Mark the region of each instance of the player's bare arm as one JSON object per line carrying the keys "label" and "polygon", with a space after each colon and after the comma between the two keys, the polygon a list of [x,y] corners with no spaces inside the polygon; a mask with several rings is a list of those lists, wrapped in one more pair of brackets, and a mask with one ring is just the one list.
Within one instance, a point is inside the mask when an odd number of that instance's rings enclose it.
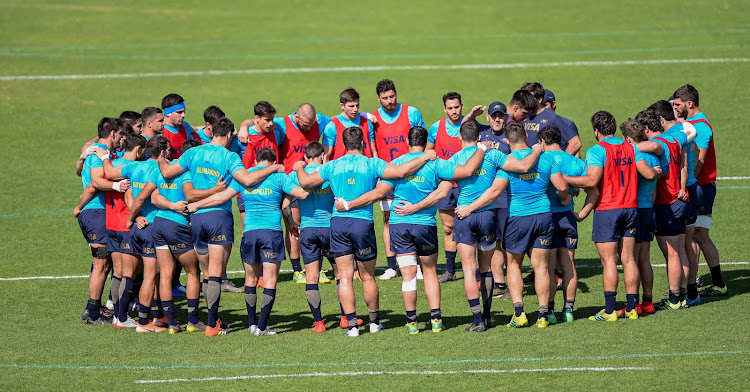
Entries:
{"label": "player's bare arm", "polygon": [[245,169],[238,170],[233,174],[233,178],[243,185],[248,187],[256,185],[264,180],[271,174],[277,172],[284,172],[285,168],[282,164],[275,164],[267,167],[249,172]]}
{"label": "player's bare arm", "polygon": [[520,174],[528,172],[537,162],[543,150],[542,144],[541,143],[534,145],[532,148],[532,153],[520,160],[512,156],[508,156],[506,160],[501,169],[507,172],[511,172]]}
{"label": "player's bare arm", "polygon": [[457,166],[452,179],[453,180],[465,179],[471,177],[478,168],[479,168],[483,161],[485,153],[485,150],[481,148],[477,148],[477,149],[470,159],[463,165],[457,165]]}
{"label": "player's bare arm", "polygon": [[508,184],[508,180],[501,178],[495,178],[491,187],[478,198],[468,205],[456,207],[455,211],[457,218],[463,219],[469,216],[473,212],[489,205],[494,202],[497,198],[506,188]]}
{"label": "player's bare arm", "polygon": [[335,205],[337,210],[341,212],[357,208],[371,205],[381,200],[393,189],[392,186],[384,182],[379,182],[374,189],[361,195],[353,200],[349,201],[339,198],[335,198]]}
{"label": "player's bare arm", "polygon": [[413,214],[424,209],[432,207],[436,205],[448,195],[453,188],[455,182],[451,181],[441,181],[436,190],[431,193],[418,203],[412,204],[406,201],[403,201],[399,204],[394,204],[394,211],[399,215],[405,216]]}
{"label": "player's bare arm", "polygon": [[214,194],[219,193],[223,191],[227,188],[226,183],[221,177],[217,182],[214,187],[207,189],[195,189],[192,182],[184,182],[182,186],[183,193],[188,203],[189,202],[195,202],[206,198]]}
{"label": "player's bare arm", "polygon": [[561,205],[565,206],[569,205],[572,201],[572,197],[569,192],[569,188],[561,173],[556,173],[550,176],[550,182],[552,183],[556,190],[557,195],[560,200]]}
{"label": "player's bare arm", "polygon": [[314,188],[319,186],[323,184],[324,182],[320,175],[317,171],[309,174],[304,170],[305,163],[301,161],[295,163],[293,167],[298,177],[298,181],[302,187],[307,188]]}
{"label": "player's bare arm", "polygon": [[569,185],[582,188],[589,188],[597,186],[602,178],[603,174],[603,168],[595,166],[588,166],[587,168],[586,175],[582,176],[569,176],[563,175],[564,179]]}
{"label": "player's bare arm", "polygon": [[237,195],[237,191],[231,188],[228,188],[223,191],[212,195],[199,201],[190,203],[187,206],[189,212],[193,213],[199,209],[204,208],[216,206],[220,205],[226,202],[236,195]]}
{"label": "player's bare arm", "polygon": [[434,160],[437,158],[436,154],[434,150],[427,151],[417,158],[399,165],[395,165],[389,162],[384,171],[382,178],[387,179],[398,179],[403,178],[414,173],[422,167],[426,162]]}
{"label": "player's bare arm", "polygon": [[662,172],[660,166],[653,167],[649,166],[645,160],[641,160],[635,164],[639,174],[647,180],[651,181],[659,178]]}

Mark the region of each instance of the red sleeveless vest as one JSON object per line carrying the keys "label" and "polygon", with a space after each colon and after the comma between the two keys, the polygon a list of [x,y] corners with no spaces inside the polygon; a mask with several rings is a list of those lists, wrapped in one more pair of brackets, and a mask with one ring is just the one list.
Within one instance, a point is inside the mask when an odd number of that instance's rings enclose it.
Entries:
{"label": "red sleeveless vest", "polygon": [[637,172],[634,147],[626,142],[618,145],[602,142],[597,143],[604,148],[606,153],[606,158],[603,170],[603,175],[598,185],[600,191],[600,195],[596,206],[596,210],[606,210],[630,208],[637,208]]}
{"label": "red sleeveless vest", "polygon": [[[346,149],[344,145],[342,136],[343,132],[346,128],[336,116],[330,121],[335,124],[336,132],[336,144],[329,154],[328,160],[334,160],[346,154]],[[360,116],[359,128],[363,130],[365,148],[362,154],[368,157],[372,157],[372,152],[370,147],[369,132],[369,122],[364,116]]]}
{"label": "red sleeveless vest", "polygon": [[276,140],[275,133],[272,131],[267,133],[254,135],[250,134],[248,137],[248,142],[246,147],[244,156],[242,158],[243,165],[247,168],[254,167],[257,154],[258,151],[264,148],[271,148],[276,153],[277,157],[275,164],[279,162],[279,152],[278,145]]}
{"label": "red sleeveless vest", "polygon": [[678,200],[678,195],[680,188],[680,181],[681,177],[680,166],[680,161],[682,153],[680,145],[675,141],[671,142],[660,136],[654,137],[668,145],[670,155],[668,173],[661,175],[658,180],[656,190],[657,194],[654,204],[664,205],[668,205],[672,204]]}
{"label": "red sleeveless vest", "polygon": [[408,134],[411,127],[408,116],[408,105],[401,104],[401,113],[393,124],[387,124],[380,114],[380,110],[374,110],[373,115],[377,118],[377,122],[373,125],[374,129],[376,147],[380,158],[388,162],[405,154],[408,152]]}
{"label": "red sleeveless vest", "polygon": [[446,160],[453,156],[457,152],[461,150],[462,143],[461,142],[460,136],[454,137],[448,135],[446,126],[447,118],[442,118],[438,125],[438,129],[435,142],[435,150],[438,157]]}
{"label": "red sleeveless vest", "polygon": [[[696,177],[696,179],[700,185],[705,185],[716,181],[717,174],[716,155],[714,145],[714,137],[712,136],[704,163],[700,171]],[[689,121],[691,124],[702,123],[706,124],[713,132],[713,129],[709,122],[703,119],[696,119],[698,120]]]}
{"label": "red sleeveless vest", "polygon": [[182,152],[182,145],[188,138],[192,139],[196,139],[202,143],[202,140],[198,134],[191,130],[189,136],[184,124],[180,124],[179,128],[177,133],[173,133],[165,127],[162,134],[170,143],[170,159],[177,159],[181,156]]}
{"label": "red sleeveless vest", "polygon": [[320,136],[319,124],[316,118],[311,128],[305,132],[300,131],[293,122],[291,115],[284,118],[286,129],[286,134],[285,139],[279,148],[280,159],[284,165],[287,174],[291,172],[294,164],[298,161],[302,161],[305,156],[304,148],[309,142],[319,140]]}

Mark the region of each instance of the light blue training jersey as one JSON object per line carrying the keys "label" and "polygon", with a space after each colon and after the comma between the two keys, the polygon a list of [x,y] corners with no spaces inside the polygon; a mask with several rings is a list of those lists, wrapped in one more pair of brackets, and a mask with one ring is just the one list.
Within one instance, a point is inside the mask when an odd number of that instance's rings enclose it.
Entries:
{"label": "light blue training jersey", "polygon": [[[243,224],[243,232],[254,230],[264,229],[281,231],[281,207],[282,199],[285,193],[289,194],[296,185],[285,173],[273,173],[257,185],[248,187],[242,186],[241,196],[245,204],[245,218]],[[267,167],[258,165],[247,170],[254,171]]]}
{"label": "light blue training jersey", "polygon": [[[327,162],[319,168],[318,173],[323,180],[329,182],[334,196],[348,200],[353,200],[361,195],[374,189],[379,179],[383,174],[387,164],[384,160],[377,158],[369,158],[361,154],[347,154],[335,160]],[[370,205],[341,212],[333,210],[332,217],[356,218],[373,221],[373,206]]]}
{"label": "light blue training jersey", "polygon": [[[154,170],[159,171],[158,162],[154,160],[150,159],[149,160],[131,163],[122,167],[121,172],[122,176],[130,179],[133,198],[137,198],[140,193],[148,182],[152,171]],[[151,202],[150,197],[145,200],[143,205],[141,208],[139,215],[146,217],[149,223],[152,223],[156,215],[156,208]]]}
{"label": "light blue training jersey", "polygon": [[[191,173],[187,171],[178,176],[168,180],[166,180],[162,175],[159,169],[151,171],[149,182],[155,185],[158,189],[160,195],[164,197],[169,201],[174,203],[182,201],[186,201],[182,186],[186,179],[191,182]],[[167,219],[182,225],[188,225],[187,217],[170,209],[162,209],[157,207],[156,217]]]}
{"label": "light blue training jersey", "polygon": [[[440,120],[441,122],[443,120],[441,119],[432,124],[428,130],[428,139],[427,141],[434,144],[436,141]],[[461,124],[453,125],[450,121],[446,119],[446,131],[449,136],[454,137],[460,137],[460,128]]]}
{"label": "light blue training jersey", "polygon": [[[581,176],[586,174],[586,164],[580,159],[563,151],[546,151],[542,155],[549,155],[554,161],[561,174],[571,176]],[[551,182],[548,186],[547,193],[551,205],[550,209],[552,213],[570,211],[574,211],[574,202],[572,201],[569,205],[565,206],[562,205],[557,194],[557,190]],[[569,192],[572,198],[575,191],[575,187],[569,185]]]}
{"label": "light blue training jersey", "polygon": [[[638,208],[653,208],[653,196],[658,180],[647,180],[638,173],[638,182],[637,189],[638,195],[637,199],[638,203]],[[650,167],[661,166],[660,160],[655,154],[642,152],[644,159]]]}
{"label": "light blue training jersey", "polygon": [[[92,182],[91,177],[91,169],[96,168],[102,168],[103,166],[101,159],[94,154],[90,154],[84,161],[84,165],[81,174],[83,189],[84,189]],[[103,191],[97,191],[94,196],[81,210],[96,209],[104,209],[105,199]],[[95,142],[91,145],[105,150],[109,149],[103,144]]]}
{"label": "light blue training jersey", "polygon": [[[322,132],[321,144],[327,146],[335,146],[337,141],[337,133],[335,124],[329,120]],[[352,121],[347,118],[342,114],[335,117],[341,122],[344,127],[359,127],[359,118],[356,119],[356,122]],[[368,120],[367,120],[369,128],[369,139],[372,143],[375,139],[373,124]],[[364,116],[362,113],[360,116]]]}
{"label": "light blue training jersey", "polygon": [[[391,124],[395,122],[398,118],[400,116],[403,105],[399,103],[396,109],[392,112],[388,112],[382,107],[378,108],[377,111],[381,117],[387,124]],[[418,126],[425,128],[426,126],[423,119],[421,114],[418,109],[412,106],[408,106],[408,110],[407,113],[409,122],[411,127]]]}
{"label": "light blue training jersey", "polygon": [[[240,185],[231,178],[235,172],[245,169],[238,155],[221,146],[206,144],[187,150],[178,160],[180,167],[191,172],[191,177],[194,188],[202,190],[214,188],[219,179],[224,179],[227,186],[239,191]],[[231,212],[231,199],[221,205],[214,207],[202,208],[195,212],[195,214],[221,209]]]}
{"label": "light blue training jersey", "polygon": [[[330,221],[334,207],[334,197],[329,182],[327,180],[319,187],[312,189],[306,199],[298,199],[301,218],[300,228],[315,227],[321,227],[325,228],[330,227]],[[312,173],[318,170],[321,165],[317,164],[312,164],[305,166],[306,173]],[[296,171],[292,171],[289,175],[290,178],[296,185],[300,186]]]}
{"label": "light blue training jersey", "polygon": [[[469,205],[491,187],[496,175],[501,169],[507,159],[507,155],[496,149],[489,149],[486,152],[482,163],[472,176],[465,179],[461,179],[456,181],[460,193],[457,202],[458,206]],[[461,149],[448,160],[456,165],[465,165],[477,150],[477,146],[472,146]],[[477,211],[482,211],[494,208],[493,203]]]}
{"label": "light blue training jersey", "polygon": [[[551,203],[547,193],[551,175],[560,173],[560,169],[557,165],[555,159],[550,155],[544,153],[540,157],[536,165],[526,173],[522,174],[499,171],[497,176],[508,180],[508,188],[509,216],[513,217],[522,216],[527,216],[547,212],[551,212]],[[532,153],[531,148],[520,150],[512,151],[510,155],[520,160]]]}

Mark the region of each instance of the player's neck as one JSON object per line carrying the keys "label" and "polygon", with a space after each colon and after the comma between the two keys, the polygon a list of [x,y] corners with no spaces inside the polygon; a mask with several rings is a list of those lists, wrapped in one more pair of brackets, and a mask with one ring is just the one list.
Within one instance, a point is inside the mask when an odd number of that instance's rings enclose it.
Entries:
{"label": "player's neck", "polygon": [[538,107],[538,108],[535,114],[536,115],[538,115],[542,113],[546,108],[545,106],[542,106]]}
{"label": "player's neck", "polygon": [[346,155],[362,155],[362,151],[360,150],[347,150]]}
{"label": "player's neck", "polygon": [[454,121],[448,117],[447,118],[447,122],[448,122],[455,126],[459,126],[461,123],[462,116],[458,116],[460,117],[455,121]]}
{"label": "player's neck", "polygon": [[165,117],[164,124],[166,126],[170,126],[174,128],[178,128],[179,126],[174,124]]}
{"label": "player's neck", "polygon": [[110,139],[99,138],[97,141],[97,143],[104,145],[108,148],[107,149],[111,150],[112,148],[113,143],[112,142]]}
{"label": "player's neck", "polygon": [[227,136],[214,136],[209,144],[220,146],[226,148],[226,146],[228,146],[227,140]]}
{"label": "player's neck", "polygon": [[696,106],[691,109],[688,109],[687,112],[687,116],[688,118],[692,117],[701,113],[701,112],[700,108]]}
{"label": "player's neck", "polygon": [[149,128],[144,128],[141,134],[145,137],[149,138],[150,139],[155,137],[156,136],[157,136],[156,132],[155,132]]}
{"label": "player's neck", "polygon": [[262,130],[257,127],[258,124],[256,123],[250,128],[256,131],[257,133],[262,134],[268,133]]}
{"label": "player's neck", "polygon": [[396,103],[396,105],[395,109],[391,111],[387,110],[384,106],[382,106],[382,110],[386,113],[391,114],[391,115],[395,113],[399,110],[400,106],[400,104]]}
{"label": "player's neck", "polygon": [[408,152],[409,153],[423,153],[425,149],[425,147],[419,146],[410,146]]}
{"label": "player's neck", "polygon": [[674,126],[678,124],[678,122],[676,121],[665,121],[664,126],[664,128],[663,126],[665,132],[670,129]]}
{"label": "player's neck", "polygon": [[136,161],[137,159],[137,153],[134,149],[133,151],[126,151],[121,158],[133,161]]}
{"label": "player's neck", "polygon": [[545,148],[545,152],[548,151],[562,151],[561,146],[560,148],[559,144],[547,144]]}
{"label": "player's neck", "polygon": [[515,151],[529,149],[530,147],[524,142],[520,142],[522,143],[516,143],[510,144],[511,151]]}
{"label": "player's neck", "polygon": [[346,119],[353,122],[360,117],[360,113],[358,111],[353,117],[349,117],[346,112],[342,112],[341,116]]}

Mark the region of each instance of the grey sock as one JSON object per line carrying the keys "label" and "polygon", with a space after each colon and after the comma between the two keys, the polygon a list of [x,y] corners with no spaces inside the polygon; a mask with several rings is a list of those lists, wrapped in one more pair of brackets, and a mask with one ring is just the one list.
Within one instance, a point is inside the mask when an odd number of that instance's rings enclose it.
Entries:
{"label": "grey sock", "polygon": [[244,295],[247,306],[254,307],[256,307],[257,299],[257,293],[245,293]]}
{"label": "grey sock", "polygon": [[266,294],[264,293],[262,296],[261,303],[261,307],[265,307],[271,303],[274,299],[274,297]]}
{"label": "grey sock", "polygon": [[214,281],[209,281],[206,285],[206,289],[205,294],[207,305],[207,309],[211,309],[215,305],[218,300],[220,296],[221,290],[221,283]]}
{"label": "grey sock", "polygon": [[319,308],[321,304],[321,300],[320,291],[318,290],[306,290],[305,294],[308,302],[313,308]]}
{"label": "grey sock", "polygon": [[368,309],[370,323],[379,323],[379,309],[376,309],[372,310]]}
{"label": "grey sock", "polygon": [[575,300],[570,300],[566,299],[565,302],[564,306],[564,310],[568,310],[572,311],[572,310],[574,306]]}
{"label": "grey sock", "polygon": [[122,297],[122,293],[124,292],[124,285],[121,285],[121,278],[112,277],[110,287],[110,291],[112,295],[112,301],[115,303],[120,301],[118,300]]}

